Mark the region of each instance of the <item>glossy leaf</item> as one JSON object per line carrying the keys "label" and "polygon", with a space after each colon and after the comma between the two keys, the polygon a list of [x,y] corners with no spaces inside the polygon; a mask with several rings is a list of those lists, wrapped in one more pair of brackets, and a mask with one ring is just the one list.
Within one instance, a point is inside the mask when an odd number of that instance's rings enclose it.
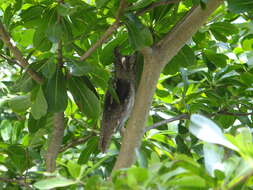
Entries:
{"label": "glossy leaf", "polygon": [[48,111],[55,113],[55,112],[59,112],[64,111],[67,106],[67,104],[68,96],[67,98],[66,80],[60,68],[57,68],[57,69],[53,77],[48,81],[45,94],[48,105]]}
{"label": "glossy leaf", "polygon": [[35,99],[32,104],[31,109],[31,113],[34,119],[36,119],[36,120],[41,118],[41,117],[46,115],[47,114],[47,110],[48,106],[46,99],[45,99],[43,91],[41,85],[36,93],[35,98]]}
{"label": "glossy leaf", "polygon": [[69,179],[63,178],[65,177],[57,176],[59,177],[55,177],[42,180],[35,183],[34,186],[35,187],[39,189],[50,189],[58,187],[63,187],[71,185],[77,183],[74,181]]}
{"label": "glossy leaf", "polygon": [[96,137],[91,138],[87,143],[87,146],[86,147],[81,153],[78,160],[78,164],[86,164],[91,156],[91,154],[97,151],[98,149],[97,150],[98,146],[98,138]]}
{"label": "glossy leaf", "polygon": [[204,157],[205,167],[208,172],[211,176],[215,177],[215,170],[219,170],[222,171],[224,170],[224,166],[222,162],[223,156],[224,156],[224,152],[223,148],[218,146],[214,144],[206,143],[204,143],[203,149],[204,155]]}
{"label": "glossy leaf", "polygon": [[34,47],[41,51],[46,51],[50,50],[51,46],[52,48],[52,43],[49,41],[44,32],[42,29],[43,28],[38,28],[35,33],[33,37],[33,43]]}
{"label": "glossy leaf", "polygon": [[191,122],[190,127],[189,129],[191,133],[201,140],[211,143],[218,144],[225,146],[229,148],[237,151],[239,149],[236,147],[226,139],[221,130],[214,122],[203,116],[195,114],[194,113],[191,117]]}
{"label": "glossy leaf", "polygon": [[25,95],[21,96],[17,96],[9,99],[8,102],[11,109],[16,112],[23,112],[27,110],[31,105],[32,104],[30,99],[30,95]]}
{"label": "glossy leaf", "polygon": [[253,2],[250,0],[239,0],[241,1],[235,0],[228,0],[228,6],[231,11],[237,13],[242,13],[248,11],[252,11],[253,7]]}
{"label": "glossy leaf", "polygon": [[69,89],[73,96],[76,103],[79,107],[79,109],[89,117],[95,119],[96,119],[99,117],[100,111],[100,104],[98,99],[96,95],[87,87],[82,79],[78,77],[73,77],[67,82],[69,82],[68,85]]}
{"label": "glossy leaf", "polygon": [[142,24],[138,18],[133,15],[128,14],[127,17],[126,24],[127,30],[128,28],[129,42],[134,49],[139,50],[147,46],[148,46],[152,45],[153,41],[153,38],[151,33],[147,27]]}

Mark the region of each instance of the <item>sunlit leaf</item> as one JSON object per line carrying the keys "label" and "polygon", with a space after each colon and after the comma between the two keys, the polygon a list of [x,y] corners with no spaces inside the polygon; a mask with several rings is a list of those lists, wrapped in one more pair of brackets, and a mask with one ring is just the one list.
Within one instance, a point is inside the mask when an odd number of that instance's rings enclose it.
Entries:
{"label": "sunlit leaf", "polygon": [[239,149],[236,147],[226,139],[221,130],[214,122],[203,116],[197,114],[193,114],[190,119],[191,120],[190,127],[189,129],[191,133],[201,140],[211,143],[219,144],[225,146],[229,148],[237,151]]}

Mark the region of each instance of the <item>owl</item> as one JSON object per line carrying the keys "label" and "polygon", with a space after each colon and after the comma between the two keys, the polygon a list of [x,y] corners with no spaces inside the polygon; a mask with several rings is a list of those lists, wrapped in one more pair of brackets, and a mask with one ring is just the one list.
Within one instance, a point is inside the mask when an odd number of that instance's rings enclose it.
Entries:
{"label": "owl", "polygon": [[[104,101],[104,106],[102,119],[101,123],[101,127],[100,144],[102,152],[106,151],[110,143],[112,135],[118,130],[122,129],[122,128],[129,117],[133,107],[135,96],[135,73],[134,69],[135,59],[136,55],[126,56],[121,56],[117,47],[114,51],[115,56],[114,67],[115,71],[114,72],[114,76],[111,82],[111,87],[112,85],[113,90],[107,90]],[[112,92],[117,95],[115,97]]]}

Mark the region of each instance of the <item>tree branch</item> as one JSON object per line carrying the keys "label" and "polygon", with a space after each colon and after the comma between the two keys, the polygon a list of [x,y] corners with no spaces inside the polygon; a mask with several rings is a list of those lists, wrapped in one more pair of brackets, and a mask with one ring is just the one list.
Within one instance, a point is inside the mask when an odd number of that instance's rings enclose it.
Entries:
{"label": "tree branch", "polygon": [[234,116],[246,116],[253,115],[253,112],[247,113],[232,112],[224,111],[218,111],[217,114],[227,115]]}
{"label": "tree branch", "polygon": [[8,33],[5,29],[1,21],[0,22],[0,37],[4,43],[10,50],[19,63],[19,65],[23,67],[31,77],[34,80],[38,83],[43,85],[44,79],[40,76],[34,71],[30,68],[28,68],[29,64],[23,56],[19,49],[13,44],[10,37]]}
{"label": "tree branch", "polygon": [[181,48],[195,33],[207,19],[211,14],[224,0],[209,0],[207,4],[205,11],[199,6],[194,8],[172,29],[170,33],[165,36],[161,41],[152,48],[146,48],[142,50],[144,57],[144,66],[138,90],[136,95],[134,107],[132,111],[131,115],[128,121],[122,143],[119,155],[115,164],[113,170],[130,167],[135,161],[135,150],[139,148],[144,131],[146,120],[148,115],[152,100],[160,74],[165,65],[178,53]]}
{"label": "tree branch", "polygon": [[183,115],[179,115],[172,118],[163,120],[154,124],[150,126],[145,128],[145,132],[150,131],[148,130],[154,129],[160,126],[174,121],[186,119],[190,119],[190,115],[186,114],[181,114]]}
{"label": "tree branch", "polygon": [[2,181],[8,183],[15,183],[21,186],[23,186],[27,188],[28,189],[34,189],[30,186],[31,185],[23,180],[17,179],[12,179],[8,178],[0,177],[0,181]]}
{"label": "tree branch", "polygon": [[[46,168],[48,172],[52,172],[55,171],[56,167],[56,159],[59,152],[60,152],[62,141],[64,134],[64,127],[65,129],[64,122],[64,112],[58,112],[60,113],[55,113],[53,117],[54,120],[53,129],[50,140],[49,140],[47,153],[46,158]],[[62,45],[62,41],[60,40],[58,44],[58,48],[57,52],[58,56],[58,67],[61,67],[59,68],[60,70],[63,65]]]}
{"label": "tree branch", "polygon": [[46,170],[51,173],[55,171],[56,167],[56,159],[61,147],[62,140],[64,135],[64,112],[54,113],[54,122],[53,130],[51,136],[49,140],[47,153],[46,156],[46,162],[45,160],[46,166]]}
{"label": "tree branch", "polygon": [[63,152],[70,148],[72,148],[81,144],[83,144],[92,137],[96,135],[95,132],[94,134],[88,135],[88,136],[77,139],[75,139],[70,142],[65,146],[61,148],[59,152]]}
{"label": "tree branch", "polygon": [[85,60],[87,58],[100,46],[107,40],[109,36],[111,36],[114,31],[120,26],[120,18],[122,14],[123,13],[127,3],[126,4],[126,0],[121,0],[120,3],[119,7],[116,14],[116,20],[105,32],[96,43],[87,50],[80,58],[81,61]]}
{"label": "tree branch", "polygon": [[249,173],[244,176],[242,176],[240,180],[239,180],[226,190],[232,190],[236,188],[236,186],[237,186],[243,183],[245,184],[246,181],[252,176],[253,176],[253,171],[250,171]]}

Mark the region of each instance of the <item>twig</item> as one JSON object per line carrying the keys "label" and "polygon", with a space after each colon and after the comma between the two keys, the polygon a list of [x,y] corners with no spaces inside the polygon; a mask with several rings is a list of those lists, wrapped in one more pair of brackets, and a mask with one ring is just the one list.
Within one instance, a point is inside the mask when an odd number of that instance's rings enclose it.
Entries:
{"label": "twig", "polygon": [[96,135],[95,132],[94,134],[88,135],[88,136],[77,139],[75,139],[70,142],[65,146],[61,148],[59,152],[63,152],[70,148],[77,146],[81,144],[84,144],[87,140]]}
{"label": "twig", "polygon": [[181,114],[183,115],[179,115],[172,118],[163,120],[152,125],[146,128],[145,127],[145,132],[150,131],[148,130],[154,129],[158,127],[167,123],[168,123],[179,120],[186,119],[190,119],[190,115],[186,114]]}
{"label": "twig", "polygon": [[[85,52],[80,58],[81,62],[82,61],[89,57],[97,48],[103,44],[122,23],[120,23],[120,17],[122,14],[126,6],[125,0],[121,0],[121,2],[117,12],[116,20],[105,32],[96,43]],[[164,1],[153,3],[136,13],[137,16],[139,16],[145,13],[145,12],[158,6],[171,4],[180,2],[180,0],[174,0],[170,1]]]}
{"label": "twig", "polygon": [[12,179],[8,178],[0,177],[0,181],[2,181],[8,183],[15,183],[21,186],[23,186],[27,188],[28,189],[32,189],[32,188],[29,183],[28,183],[23,180],[16,179]]}
{"label": "twig", "polygon": [[227,115],[234,116],[246,116],[253,115],[253,112],[248,113],[244,113],[232,112],[222,111],[218,111],[217,114]]}
{"label": "twig", "polygon": [[11,42],[11,39],[9,35],[5,29],[1,21],[0,22],[0,37],[4,43],[10,50],[19,63],[19,65],[23,67],[31,77],[34,80],[38,83],[43,85],[44,79],[40,76],[34,71],[30,68],[27,67],[29,67],[29,63],[27,61],[23,56],[19,49]]}
{"label": "twig", "polygon": [[180,2],[182,0],[171,0],[169,1],[164,1],[154,2],[149,5],[146,7],[145,7],[136,13],[137,16],[144,14],[146,12],[159,6],[166,5],[175,4]]}
{"label": "twig", "polygon": [[122,14],[123,13],[126,6],[126,0],[121,0],[120,3],[119,7],[116,14],[116,19],[115,21],[105,32],[96,43],[85,52],[80,58],[81,61],[85,60],[88,57],[100,46],[104,43],[107,39],[120,25],[120,18]]}
{"label": "twig", "polygon": [[230,187],[226,190],[232,190],[236,188],[236,186],[242,183],[245,183],[252,175],[253,177],[253,171],[250,172],[244,176],[242,176],[242,178],[231,186],[232,187]]}
{"label": "twig", "polygon": [[9,62],[13,63],[14,64],[20,65],[17,61],[10,58],[2,54],[0,54],[0,57],[4,59]]}
{"label": "twig", "polygon": [[[179,115],[169,119],[163,120],[154,124],[150,126],[145,128],[145,132],[150,131],[148,130],[154,129],[158,127],[167,123],[168,123],[179,120],[186,119],[190,119],[190,115],[188,114],[181,114],[183,115]],[[209,116],[213,116],[217,114],[223,115],[236,116],[244,116],[253,115],[253,112],[249,113],[241,113],[231,112],[223,111],[219,111]]]}

